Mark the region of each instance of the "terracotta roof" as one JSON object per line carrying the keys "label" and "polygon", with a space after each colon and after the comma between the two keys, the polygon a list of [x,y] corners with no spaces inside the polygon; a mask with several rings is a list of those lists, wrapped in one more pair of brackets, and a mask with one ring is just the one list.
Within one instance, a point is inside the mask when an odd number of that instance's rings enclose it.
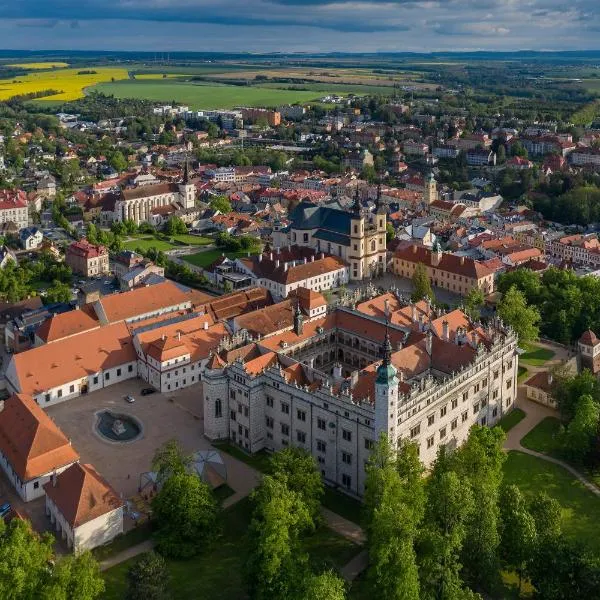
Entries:
{"label": "terracotta roof", "polygon": [[209,359],[206,366],[207,369],[222,369],[227,366],[225,362],[217,353],[213,353]]}
{"label": "terracotta roof", "polygon": [[396,250],[394,257],[403,260],[414,263],[423,263],[426,265],[439,270],[457,274],[473,279],[480,279],[484,277],[492,275],[494,271],[486,266],[481,262],[468,257],[455,255],[450,253],[442,253],[440,263],[436,266],[433,265],[433,252],[427,248],[413,244],[405,243]]}
{"label": "terracotta roof", "polygon": [[123,200],[131,200],[166,194],[178,192],[178,185],[169,183],[158,183],[160,184],[142,186],[134,188],[123,189],[121,193]]}
{"label": "terracotta roof", "polygon": [[299,287],[293,290],[288,294],[288,298],[297,298],[303,311],[307,313],[312,309],[313,309],[327,305],[327,301],[324,296],[320,293],[304,287]]}
{"label": "terracotta roof", "polygon": [[294,310],[291,300],[285,300],[282,302],[235,317],[234,322],[235,329],[245,329],[255,335],[267,336],[279,331],[289,328],[293,326],[293,316]]}
{"label": "terracotta roof", "polygon": [[31,349],[13,356],[7,372],[9,378],[14,369],[15,383],[20,392],[35,395],[68,382],[85,379],[92,374],[136,360],[136,355],[127,326],[123,322],[88,331],[83,338],[76,335]]}
{"label": "terracotta roof", "polygon": [[590,329],[589,329],[583,333],[579,340],[579,342],[585,345],[591,346],[595,346],[599,341],[595,333]]}
{"label": "terracotta roof", "polygon": [[100,326],[99,320],[89,305],[80,310],[75,310],[51,316],[42,323],[36,332],[36,336],[47,343],[51,342],[80,333],[91,330]]}
{"label": "terracotta roof", "polygon": [[151,286],[136,288],[127,292],[105,296],[95,303],[99,316],[105,315],[107,322],[114,323],[166,308],[175,306],[189,302],[194,306],[203,303],[213,297],[195,290],[185,290],[172,281],[168,280]]}
{"label": "terracotta roof", "polygon": [[250,375],[255,376],[259,374],[267,368],[279,362],[278,355],[274,352],[268,352],[265,354],[257,357],[245,362],[244,367],[245,371]]}
{"label": "terracotta roof", "polygon": [[79,460],[79,456],[63,433],[40,407],[31,396],[24,394],[15,394],[4,401],[4,407],[0,414],[0,449],[20,479],[25,482],[46,474]]}
{"label": "terracotta roof", "polygon": [[551,392],[552,386],[552,375],[547,371],[538,371],[531,377],[524,382],[525,386],[533,387],[542,390],[547,393]]}
{"label": "terracotta roof", "polygon": [[264,307],[273,303],[272,299],[269,292],[266,288],[259,287],[255,287],[243,291],[235,292],[222,296],[218,299],[210,298],[211,301],[204,304],[202,308],[213,315],[216,320],[221,320],[230,319],[244,313]]}
{"label": "terracotta roof", "polygon": [[103,246],[89,243],[85,238],[77,242],[73,242],[67,249],[66,256],[73,255],[88,259],[108,255],[108,250]]}
{"label": "terracotta roof", "polygon": [[78,527],[103,515],[113,511],[123,506],[123,502],[115,491],[90,464],[84,464],[76,463],[57,476],[55,482],[51,481],[43,485],[46,494],[56,506],[67,522],[74,528]]}

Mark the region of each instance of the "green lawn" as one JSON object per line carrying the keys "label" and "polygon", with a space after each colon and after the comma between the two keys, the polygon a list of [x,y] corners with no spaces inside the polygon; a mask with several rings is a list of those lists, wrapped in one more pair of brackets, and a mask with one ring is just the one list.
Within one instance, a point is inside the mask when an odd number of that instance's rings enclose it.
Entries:
{"label": "green lawn", "polygon": [[[194,598],[229,600],[239,600],[245,598],[243,575],[244,565],[248,550],[248,544],[245,536],[251,517],[251,504],[249,499],[243,499],[225,512],[222,521],[223,528],[221,537],[203,554],[188,561],[167,561],[171,577],[171,591],[173,599]],[[319,570],[329,567],[339,569],[360,551],[360,547],[343,538],[327,528],[322,527],[306,540],[306,548],[310,555],[312,567]],[[129,568],[138,558],[134,558],[118,565],[105,572],[106,590],[103,600],[123,600],[126,589],[126,575]]]}
{"label": "green lawn", "polygon": [[526,416],[525,412],[518,408],[514,408],[511,412],[506,415],[498,422],[498,426],[499,426],[506,432],[507,432],[520,422]]}
{"label": "green lawn", "polygon": [[202,246],[211,244],[215,241],[211,238],[207,237],[188,234],[180,234],[178,235],[172,236],[172,239],[184,245],[198,246]]}
{"label": "green lawn", "polygon": [[123,244],[125,249],[134,251],[139,248],[145,251],[153,247],[160,251],[165,251],[173,249],[175,245],[163,240],[158,240],[153,236],[149,235],[127,241]]}
{"label": "green lawn", "polygon": [[183,234],[172,236],[168,241],[160,239],[153,235],[149,234],[138,234],[129,237],[135,238],[123,243],[126,250],[134,250],[139,247],[144,250],[154,247],[159,250],[166,251],[182,245],[195,246],[204,246],[215,242],[211,238],[200,236],[196,236],[189,234]]}
{"label": "green lawn", "polygon": [[150,523],[147,522],[143,524],[114,539],[111,543],[94,549],[93,552],[95,558],[99,561],[145,541],[150,537],[151,533]]}
{"label": "green lawn", "polygon": [[516,484],[525,495],[532,496],[542,490],[558,501],[562,507],[562,523],[564,534],[571,539],[576,539],[589,544],[596,552],[600,551],[600,499],[590,492],[564,468],[535,457],[511,450],[504,465],[504,481],[509,484]]}
{"label": "green lawn", "polygon": [[518,383],[522,383],[524,381],[529,377],[529,373],[526,367],[519,365],[518,370]]}
{"label": "green lawn", "polygon": [[176,79],[158,80],[119,81],[93,86],[86,91],[93,90],[120,98],[132,98],[152,100],[162,102],[170,102],[174,101],[188,105],[193,109],[228,109],[238,106],[275,107],[282,104],[295,103],[309,103],[326,94],[326,92],[279,89],[274,89],[252,86],[219,85],[219,84],[204,85],[200,83],[183,82]]}
{"label": "green lawn", "polygon": [[260,451],[251,455],[245,452],[235,445],[228,442],[221,442],[217,441],[212,444],[218,449],[249,465],[259,471],[264,473],[268,473],[270,468],[270,460],[271,454],[265,451]]}
{"label": "green lawn", "polygon": [[536,346],[535,344],[523,344],[522,349],[526,351],[519,357],[519,361],[527,365],[534,366],[541,366],[554,357],[555,353],[548,349]]}
{"label": "green lawn", "polygon": [[[200,267],[205,268],[209,266],[219,258],[223,253],[223,251],[219,249],[210,249],[212,250],[207,250],[193,254],[180,257],[187,262]],[[247,251],[241,251],[237,252],[225,252],[226,256],[231,259],[247,256]],[[256,254],[256,252],[252,252],[250,253]]]}
{"label": "green lawn", "polygon": [[361,524],[363,513],[363,505],[360,501],[330,487],[325,487],[325,492],[322,501],[322,505],[337,514],[357,524]]}
{"label": "green lawn", "polygon": [[546,417],[528,433],[521,440],[521,445],[528,449],[562,458],[557,439],[560,427],[560,420],[554,417]]}

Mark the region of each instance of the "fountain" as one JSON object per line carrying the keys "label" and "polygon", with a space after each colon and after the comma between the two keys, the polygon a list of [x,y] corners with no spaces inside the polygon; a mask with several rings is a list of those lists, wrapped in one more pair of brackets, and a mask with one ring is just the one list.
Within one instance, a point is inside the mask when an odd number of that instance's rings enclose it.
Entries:
{"label": "fountain", "polygon": [[113,413],[107,410],[96,413],[96,418],[95,429],[99,435],[111,442],[129,442],[133,441],[141,436],[143,428],[140,422],[135,418],[130,415]]}

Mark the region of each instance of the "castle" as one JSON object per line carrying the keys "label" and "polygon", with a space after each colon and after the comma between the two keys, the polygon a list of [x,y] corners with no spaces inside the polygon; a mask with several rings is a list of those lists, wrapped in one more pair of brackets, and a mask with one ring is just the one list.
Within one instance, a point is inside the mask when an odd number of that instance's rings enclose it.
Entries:
{"label": "castle", "polygon": [[470,321],[460,309],[441,315],[428,302],[408,303],[394,291],[359,302],[352,297],[348,306],[339,306],[326,314],[308,320],[297,308],[290,326],[276,335],[220,346],[208,360],[203,375],[205,435],[211,440],[228,439],[251,454],[264,449],[274,451],[290,445],[307,449],[316,459],[326,481],[360,497],[364,492],[365,466],[375,442],[383,431],[394,444],[404,437],[417,442],[422,463],[431,465],[441,445],[456,447],[466,439],[472,424],[493,425],[511,409],[516,398],[518,361],[516,334],[497,319],[487,326]]}

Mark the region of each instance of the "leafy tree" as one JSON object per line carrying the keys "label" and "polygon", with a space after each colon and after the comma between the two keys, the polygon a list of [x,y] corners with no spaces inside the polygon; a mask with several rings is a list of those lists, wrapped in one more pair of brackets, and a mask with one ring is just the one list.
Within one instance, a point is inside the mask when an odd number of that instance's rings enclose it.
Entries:
{"label": "leafy tree", "polygon": [[181,218],[175,216],[171,216],[167,221],[165,225],[165,233],[170,236],[182,234],[186,234],[188,230],[186,225]]}
{"label": "leafy tree", "polygon": [[574,417],[576,408],[580,398],[584,395],[590,395],[596,403],[600,403],[600,381],[593,375],[589,369],[585,369],[577,375],[572,375],[570,371],[558,370],[555,373],[555,382],[553,394],[558,400],[559,407],[563,420],[568,424]]}
{"label": "leafy tree", "polygon": [[514,329],[518,336],[519,343],[523,344],[529,341],[533,341],[537,339],[539,335],[539,331],[538,324],[541,318],[538,309],[534,306],[528,306],[524,296],[514,285],[506,293],[500,302],[497,311],[499,316],[509,325]]}
{"label": "leafy tree", "polygon": [[473,321],[478,321],[481,314],[480,308],[484,305],[485,299],[483,292],[479,287],[473,287],[465,297],[463,302],[465,309],[465,311]]}
{"label": "leafy tree", "polygon": [[594,440],[597,434],[600,421],[600,407],[591,396],[586,394],[582,396],[577,403],[573,420],[569,423],[564,436],[564,446],[571,459],[578,462],[584,462],[592,448]]}
{"label": "leafy tree", "polygon": [[217,196],[212,198],[209,205],[212,210],[218,211],[223,214],[227,214],[231,212],[232,208],[230,200],[225,196]]}
{"label": "leafy tree", "polygon": [[156,496],[152,500],[153,519],[156,527],[155,537],[157,550],[165,556],[176,558],[189,558],[196,555],[205,549],[206,543],[212,540],[216,534],[218,505],[210,487],[195,474],[189,473],[177,473],[169,476]]}
{"label": "leafy tree", "polygon": [[44,298],[45,303],[67,303],[71,301],[72,297],[72,292],[70,286],[57,280],[54,280],[51,287],[47,288]]}
{"label": "leafy tree", "polygon": [[498,584],[499,562],[499,494],[503,476],[502,467],[506,457],[502,448],[506,436],[499,427],[493,428],[474,426],[465,444],[455,453],[454,462],[458,473],[469,481],[473,496],[474,509],[470,514],[465,524],[466,532],[462,553],[463,575],[471,585],[489,592]]}
{"label": "leafy tree", "polygon": [[528,509],[526,501],[518,487],[514,485],[508,485],[502,491],[500,503],[501,519],[501,554],[504,564],[518,573],[519,579],[519,593],[521,590],[522,578],[534,553],[536,545],[536,530],[535,521]]}
{"label": "leafy tree", "polygon": [[62,559],[56,564],[49,590],[44,597],[48,600],[93,600],[98,597],[104,592],[105,586],[98,564],[89,551],[75,556],[69,556]]}
{"label": "leafy tree", "polygon": [[192,457],[185,453],[177,439],[171,439],[164,444],[156,451],[152,461],[152,468],[157,474],[157,482],[161,483],[167,479],[171,475],[186,473],[192,461]]}
{"label": "leafy tree", "polygon": [[130,567],[127,575],[128,585],[125,600],[167,600],[170,598],[169,587],[169,573],[164,558],[155,552],[147,552],[136,562]]}
{"label": "leafy tree", "polygon": [[114,221],[111,225],[111,231],[116,235],[123,236],[127,233],[127,229],[125,223],[122,221]]}
{"label": "leafy tree", "polygon": [[273,454],[270,460],[271,472],[273,478],[282,482],[292,491],[300,495],[308,510],[315,524],[320,516],[320,505],[324,490],[323,481],[316,462],[313,456],[303,449],[288,447]]}
{"label": "leafy tree", "polygon": [[528,304],[535,304],[539,301],[542,290],[541,279],[539,275],[529,269],[517,269],[501,274],[498,279],[498,284],[497,288],[502,294],[506,294],[514,285],[524,294]]}
{"label": "leafy tree", "polygon": [[93,223],[88,223],[87,227],[86,228],[86,237],[88,241],[92,244],[97,244],[98,242],[98,233],[96,225]]}
{"label": "leafy tree", "polygon": [[270,476],[264,476],[261,485],[252,492],[251,499],[254,505],[254,513],[249,529],[250,548],[246,569],[247,579],[251,598],[257,600],[286,600],[294,597],[295,591],[302,588],[302,583],[305,579],[308,557],[301,549],[300,540],[302,533],[312,530],[314,526],[310,513],[299,494],[289,489],[284,481],[278,480]]}
{"label": "leafy tree", "polygon": [[392,223],[388,222],[387,221],[386,228],[386,242],[389,243],[395,238],[396,234],[396,232]]}
{"label": "leafy tree", "polygon": [[538,545],[548,543],[548,541],[556,539],[561,535],[561,521],[562,519],[560,503],[543,491],[539,491],[530,502],[529,509],[535,523],[538,541]]}
{"label": "leafy tree", "polygon": [[124,172],[127,168],[128,164],[127,160],[121,151],[117,150],[117,151],[113,152],[108,161],[110,165],[113,169],[119,173]]}
{"label": "leafy tree", "polygon": [[427,272],[425,265],[419,262],[415,268],[412,279],[413,287],[413,291],[411,297],[414,303],[427,297],[433,300],[434,298],[433,290]]}
{"label": "leafy tree", "polygon": [[138,231],[138,227],[135,222],[131,219],[125,219],[127,220],[123,221],[124,225],[125,225],[126,233],[130,235],[134,235]]}
{"label": "leafy tree", "polygon": [[302,597],[303,600],[345,600],[346,597],[344,581],[332,571],[327,571],[319,575],[313,575],[308,578],[308,581]]}

